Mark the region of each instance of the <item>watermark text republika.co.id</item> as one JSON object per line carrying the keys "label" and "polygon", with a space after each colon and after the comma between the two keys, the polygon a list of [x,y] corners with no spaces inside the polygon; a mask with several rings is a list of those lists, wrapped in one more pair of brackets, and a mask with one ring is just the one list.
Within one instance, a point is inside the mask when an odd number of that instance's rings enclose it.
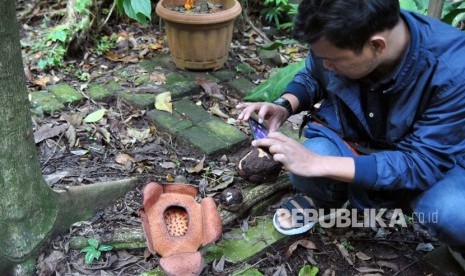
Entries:
{"label": "watermark text republika.co.id", "polygon": [[422,224],[427,223],[437,223],[438,219],[438,212],[434,212],[426,214],[415,212],[406,216],[402,210],[403,209],[387,209],[383,208],[379,209],[364,209],[363,211],[359,211],[356,209],[348,209],[343,208],[339,209],[330,209],[329,213],[322,209],[293,209],[292,211],[285,209],[280,209],[280,219],[285,220],[291,219],[293,227],[300,227],[317,220],[322,228],[340,227],[352,227],[356,228],[369,227],[407,227],[407,221],[415,221]]}

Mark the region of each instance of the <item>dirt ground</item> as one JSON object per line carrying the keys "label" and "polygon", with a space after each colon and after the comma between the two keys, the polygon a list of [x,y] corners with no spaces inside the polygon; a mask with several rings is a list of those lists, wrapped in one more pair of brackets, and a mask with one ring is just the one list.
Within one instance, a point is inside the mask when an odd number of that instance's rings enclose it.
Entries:
{"label": "dirt ground", "polygon": [[[159,131],[147,120],[145,110],[138,110],[120,99],[105,103],[96,103],[88,99],[57,114],[33,117],[35,131],[46,124],[57,125],[74,120],[80,120],[92,110],[102,107],[112,110],[102,124],[110,130],[110,139],[96,129],[90,129],[78,124],[75,133],[75,146],[70,146],[68,137],[64,135],[47,138],[37,144],[42,171],[50,186],[58,189],[137,176],[144,184],[150,181],[169,182],[182,175],[189,183],[198,185],[207,182],[206,193],[214,195],[207,190],[221,178],[211,172],[226,172],[235,177],[234,186],[240,187],[247,184],[235,174],[235,166],[245,149],[212,159],[207,156],[203,170],[190,174],[187,169],[196,166],[203,156],[178,144],[176,138]],[[247,261],[265,275],[298,275],[301,268],[306,264],[318,267],[321,275],[431,275],[419,261],[426,251],[417,250],[418,246],[428,245],[439,246],[438,242],[427,235],[425,231],[415,223],[409,223],[407,228],[372,229],[368,228],[317,228],[309,233],[289,238]],[[152,255],[145,249],[132,249],[104,252],[99,260],[87,266],[84,262],[84,253],[69,248],[69,241],[74,237],[106,237],[121,228],[141,228],[138,211],[141,206],[141,185],[112,205],[101,211],[89,221],[77,223],[65,234],[49,242],[38,262],[37,271],[38,275],[139,275],[152,269],[158,265],[158,257]],[[40,80],[49,77],[49,84],[57,80],[80,87],[83,83],[76,71],[86,72],[93,77],[104,77],[99,69],[105,66],[103,72],[110,78],[114,78],[114,71],[130,64],[119,61],[112,61],[107,57],[89,51],[83,57],[66,61],[74,65],[74,69],[65,68],[42,72],[34,65],[35,61],[31,53],[26,53],[25,63],[26,71],[33,78],[28,80],[29,92],[42,90]],[[258,46],[250,40],[260,40],[259,35],[250,35],[251,29],[244,21],[239,21],[234,36],[236,47],[231,48],[230,59],[226,66],[234,70],[239,62],[247,62],[256,70],[255,79],[268,78],[269,67],[263,64],[260,59],[250,54]],[[163,34],[155,21],[151,29],[133,24],[112,24],[111,20],[104,32],[124,34],[137,41],[150,39],[153,43],[160,43],[161,48],[145,53],[142,59],[166,53],[167,49],[163,41]],[[20,20],[22,27],[21,33],[24,40],[30,40],[32,32],[41,25],[41,17],[30,15]],[[223,267],[207,265],[202,275],[228,275],[244,263],[234,264],[226,262]],[[297,247],[290,256],[285,257],[291,245],[302,240],[312,241],[318,249],[308,249],[302,246]],[[138,139],[127,133],[129,128],[148,131],[148,135]],[[271,216],[279,204],[270,207],[263,215]],[[204,106],[210,106],[213,100],[205,96],[202,100]],[[117,45],[112,50],[116,51],[125,45]],[[125,51],[132,52],[137,51],[126,46]],[[230,108],[222,107],[225,112],[233,112]],[[243,218],[253,222],[253,217]],[[137,56],[144,50],[138,49]],[[301,49],[301,57],[306,53]],[[237,227],[243,223],[238,220]]]}

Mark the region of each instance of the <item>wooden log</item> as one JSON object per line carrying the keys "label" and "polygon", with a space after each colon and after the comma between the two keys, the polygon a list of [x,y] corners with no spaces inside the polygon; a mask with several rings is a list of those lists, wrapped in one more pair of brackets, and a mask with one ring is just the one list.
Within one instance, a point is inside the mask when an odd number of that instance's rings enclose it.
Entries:
{"label": "wooden log", "polygon": [[[254,187],[244,193],[244,201],[237,211],[222,210],[219,206],[223,227],[231,226],[235,221],[242,218],[254,207],[272,197],[276,197],[279,193],[283,192],[291,187],[288,177],[286,176],[280,176],[275,183],[262,184]],[[146,247],[146,242],[145,235],[141,227],[139,228],[122,228],[115,231],[111,237],[107,239],[103,239],[99,237],[94,237],[102,244],[112,245],[116,249],[129,249],[142,248]],[[87,238],[83,237],[74,237],[70,239],[69,246],[70,249],[80,250],[87,246]]]}

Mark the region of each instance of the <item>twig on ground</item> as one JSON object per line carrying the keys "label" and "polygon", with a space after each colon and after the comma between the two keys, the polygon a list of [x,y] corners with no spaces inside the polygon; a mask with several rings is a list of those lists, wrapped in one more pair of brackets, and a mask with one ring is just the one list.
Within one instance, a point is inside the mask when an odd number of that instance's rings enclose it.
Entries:
{"label": "twig on ground", "polygon": [[52,153],[43,164],[42,166],[45,166],[55,154],[57,149],[58,145],[62,138],[65,133],[64,131],[60,136],[57,142],[55,142],[55,146],[53,151]]}
{"label": "twig on ground", "polygon": [[[398,239],[367,239],[353,238],[349,237],[349,240],[353,241],[370,242],[377,242],[381,243],[392,242],[405,243],[409,243],[418,244],[423,242],[421,241],[417,241]],[[432,243],[433,245],[438,246],[441,244],[439,243]]]}
{"label": "twig on ground", "polygon": [[102,24],[102,26],[106,25],[112,14],[114,10],[116,5],[116,1],[114,1],[112,5],[106,18]]}
{"label": "twig on ground", "polygon": [[248,16],[247,13],[246,9],[244,9],[242,14],[243,14],[244,19],[250,26],[259,36],[263,38],[266,43],[270,43],[271,41],[267,36],[267,35],[260,30],[260,29],[255,26]]}
{"label": "twig on ground", "polygon": [[418,263],[419,260],[415,260],[415,261],[409,264],[398,271],[394,274],[391,276],[395,276],[398,275],[402,272],[406,270],[417,263]]}

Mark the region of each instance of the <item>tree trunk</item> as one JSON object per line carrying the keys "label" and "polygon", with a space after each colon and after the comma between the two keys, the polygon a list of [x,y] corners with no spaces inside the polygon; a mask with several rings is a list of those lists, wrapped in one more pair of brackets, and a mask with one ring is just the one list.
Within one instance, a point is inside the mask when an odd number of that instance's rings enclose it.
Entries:
{"label": "tree trunk", "polygon": [[434,17],[440,20],[444,4],[444,0],[430,0],[429,3],[428,8],[428,12],[427,12],[429,16]]}
{"label": "tree trunk", "polygon": [[[42,177],[35,147],[29,110],[29,103],[24,76],[19,39],[18,26],[16,22],[14,0],[0,0],[0,57],[0,119],[0,177],[0,242],[3,249],[0,253],[0,259],[10,262],[23,262],[38,249],[44,238],[51,232],[57,212],[58,195],[48,188]],[[4,268],[0,261],[0,271]]]}
{"label": "tree trunk", "polygon": [[89,185],[58,193],[48,187],[41,174],[36,147],[34,142],[28,96],[24,75],[18,27],[14,0],[0,0],[0,137],[0,249],[0,275],[33,275],[35,270],[35,261],[41,247],[51,235],[68,228],[73,223],[90,217],[96,208],[101,208],[113,200],[122,196],[137,183],[136,179],[110,183]]}

